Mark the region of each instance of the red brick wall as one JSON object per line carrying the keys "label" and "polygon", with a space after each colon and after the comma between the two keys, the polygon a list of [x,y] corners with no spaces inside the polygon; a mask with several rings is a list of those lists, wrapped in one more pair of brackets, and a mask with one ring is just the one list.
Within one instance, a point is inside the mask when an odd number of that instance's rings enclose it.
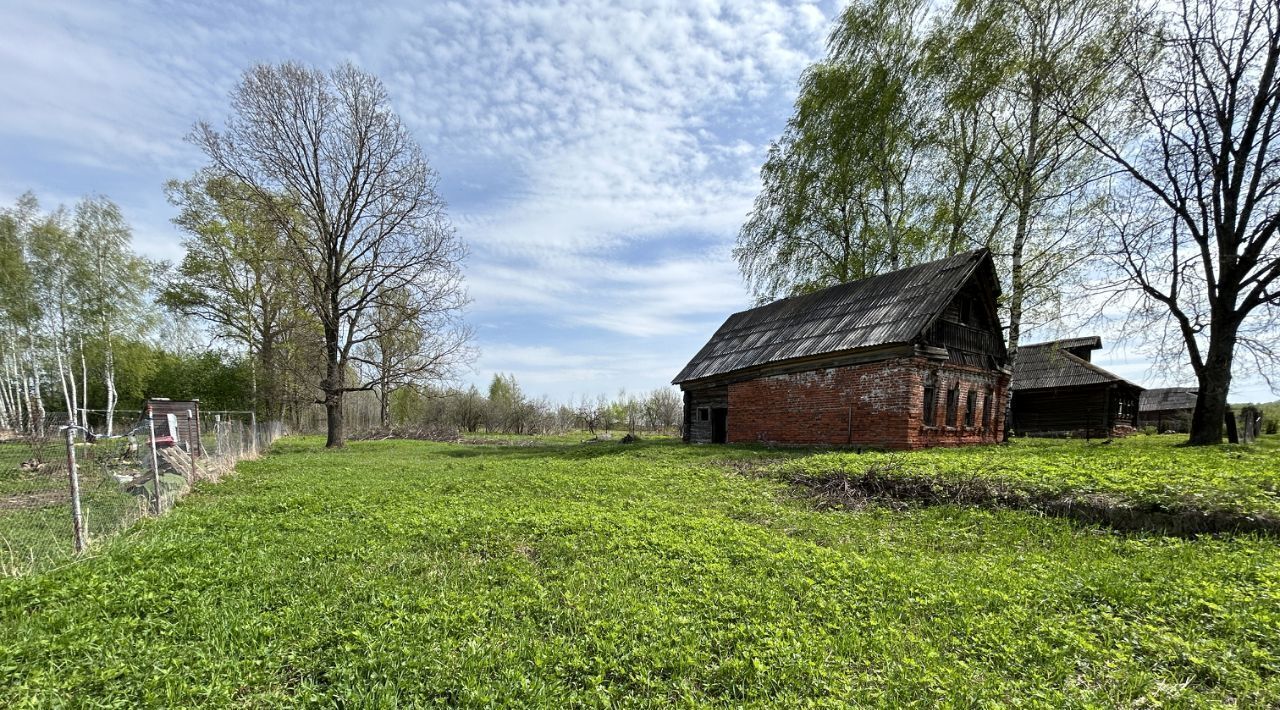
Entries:
{"label": "red brick wall", "polygon": [[[993,442],[999,440],[1003,425],[1003,398],[1008,376],[976,368],[934,363],[921,358],[903,358],[867,364],[766,377],[729,385],[728,441],[732,442],[768,442],[799,445],[808,444],[902,448]],[[935,372],[939,383],[937,427],[923,426],[923,383],[928,372]],[[961,381],[957,427],[945,427],[946,391],[952,381]],[[962,426],[967,388],[976,388],[979,394],[974,428]],[[983,429],[982,396],[988,386],[993,387],[994,426]]]}

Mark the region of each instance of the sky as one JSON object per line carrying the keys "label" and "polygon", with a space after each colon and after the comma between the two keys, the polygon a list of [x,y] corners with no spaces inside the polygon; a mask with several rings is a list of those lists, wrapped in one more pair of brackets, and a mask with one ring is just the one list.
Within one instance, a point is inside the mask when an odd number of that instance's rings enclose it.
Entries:
{"label": "sky", "polygon": [[[187,178],[204,164],[201,153],[184,139],[198,119],[221,125],[228,114],[228,95],[242,72],[254,63],[291,60],[326,68],[348,60],[383,79],[396,109],[437,172],[451,219],[470,252],[464,268],[472,302],[467,312],[481,356],[463,379],[483,386],[495,372],[514,373],[526,392],[559,400],[664,387],[728,315],[752,304],[730,254],[735,236],[759,188],[758,167],[789,116],[802,69],[823,54],[825,37],[841,3],[757,0],[612,2],[602,0],[334,3],[220,1],[208,3],[0,1],[0,205],[33,190],[47,208],[97,193],[115,200],[133,227],[137,252],[176,262],[184,252],[161,186],[170,178]],[[1094,361],[1144,386],[1195,384],[1187,372],[1153,371],[1140,352],[1108,344]],[[1232,395],[1239,400],[1272,400],[1263,384],[1239,375]]]}

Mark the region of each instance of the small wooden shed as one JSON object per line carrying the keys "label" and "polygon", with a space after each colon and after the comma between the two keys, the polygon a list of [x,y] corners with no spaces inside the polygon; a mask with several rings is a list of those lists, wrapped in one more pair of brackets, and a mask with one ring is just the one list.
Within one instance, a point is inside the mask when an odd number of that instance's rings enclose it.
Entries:
{"label": "small wooden shed", "polygon": [[142,404],[142,416],[144,424],[148,416],[154,417],[155,433],[155,443],[157,447],[180,446],[185,449],[190,444],[195,445],[199,440],[200,433],[199,424],[199,400],[171,400],[167,398],[152,397],[144,400]]}

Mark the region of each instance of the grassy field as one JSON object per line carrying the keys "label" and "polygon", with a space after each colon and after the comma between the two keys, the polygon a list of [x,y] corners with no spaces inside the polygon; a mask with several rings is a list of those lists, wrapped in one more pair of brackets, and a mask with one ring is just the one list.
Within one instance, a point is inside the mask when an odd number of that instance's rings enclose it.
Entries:
{"label": "grassy field", "polygon": [[1011,446],[924,450],[906,453],[852,453],[834,452],[802,457],[779,467],[782,473],[822,474],[832,472],[859,472],[874,468],[890,476],[924,477],[952,483],[980,479],[1029,493],[1080,498],[1102,496],[1120,505],[1155,507],[1171,511],[1222,512],[1280,521],[1280,436],[1266,436],[1252,446],[1184,447],[1185,435],[1137,436],[1109,441],[1042,439],[1016,439]]}
{"label": "grassy field", "polygon": [[[109,541],[80,563],[0,582],[0,707],[91,704],[105,706],[545,706],[979,706],[1273,706],[1280,703],[1280,551],[1274,538],[1239,535],[1187,539],[1112,531],[1019,511],[937,506],[818,512],[808,496],[774,477],[742,475],[726,459],[755,460],[778,455],[757,449],[683,446],[672,442],[492,446],[393,441],[353,443],[343,452],[326,452],[309,440],[288,440],[225,483],[199,487],[165,518],[149,519]],[[1212,480],[1229,483],[1234,469],[1263,491],[1270,456],[1236,469],[1236,451],[1197,452],[1187,465],[1213,466]],[[1024,471],[1061,459],[1033,444],[987,452],[1035,459]],[[1154,460],[1181,459],[1183,452],[1159,441],[1124,445]],[[986,458],[969,449],[951,454],[976,466]],[[1197,487],[1190,470],[1174,487]]]}

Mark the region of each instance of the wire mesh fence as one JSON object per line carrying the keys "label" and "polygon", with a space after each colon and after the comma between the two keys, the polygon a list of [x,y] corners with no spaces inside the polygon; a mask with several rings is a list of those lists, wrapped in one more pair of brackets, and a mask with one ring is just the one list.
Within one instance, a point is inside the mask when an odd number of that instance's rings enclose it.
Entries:
{"label": "wire mesh fence", "polygon": [[[65,414],[49,413],[38,423],[21,432],[0,432],[0,575],[18,575],[70,557],[77,550],[77,526],[86,546],[105,539],[144,516],[164,513],[201,481],[217,481],[231,471],[239,460],[256,457],[283,433],[278,423],[258,423],[249,412],[193,412],[175,429],[158,417],[149,419],[141,412],[118,412],[108,437],[103,420],[87,429],[81,428],[85,418],[80,412],[73,424]],[[76,525],[74,511],[78,497],[80,525]]]}

